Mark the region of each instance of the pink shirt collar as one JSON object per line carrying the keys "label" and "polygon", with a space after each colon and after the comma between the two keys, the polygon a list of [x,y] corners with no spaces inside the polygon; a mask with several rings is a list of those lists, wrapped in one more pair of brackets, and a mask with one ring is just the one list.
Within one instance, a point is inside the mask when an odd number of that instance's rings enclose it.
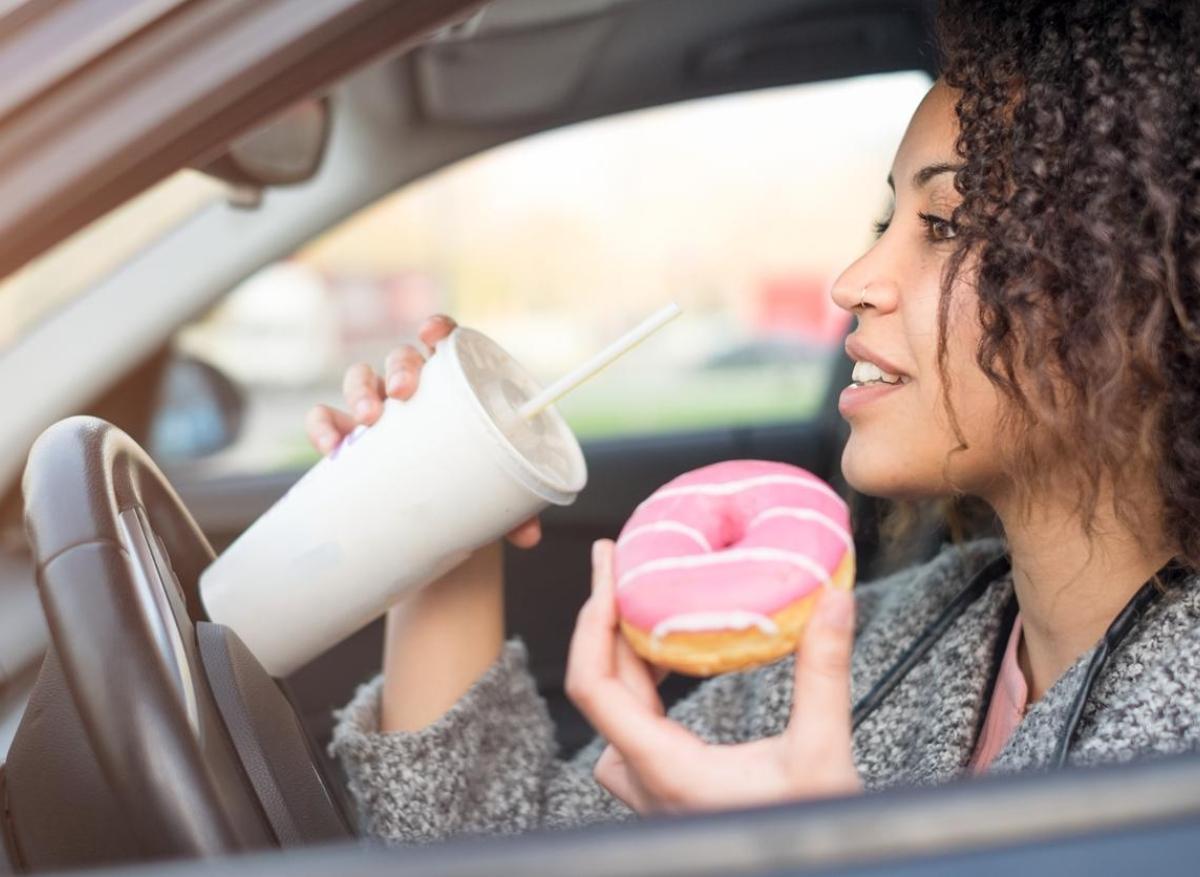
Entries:
{"label": "pink shirt collar", "polygon": [[1003,748],[1023,718],[1028,705],[1028,687],[1018,662],[1018,652],[1022,631],[1022,622],[1018,612],[1005,650],[978,743],[969,765],[974,773],[984,773]]}

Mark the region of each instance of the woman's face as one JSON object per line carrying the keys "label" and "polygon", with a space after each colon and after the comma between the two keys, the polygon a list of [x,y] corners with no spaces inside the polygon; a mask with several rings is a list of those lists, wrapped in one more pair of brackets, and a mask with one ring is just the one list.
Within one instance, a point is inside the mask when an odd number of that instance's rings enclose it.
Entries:
{"label": "woman's face", "polygon": [[[959,199],[953,185],[957,124],[954,112],[955,92],[938,81],[920,104],[898,149],[889,175],[895,198],[877,242],[839,277],[833,292],[834,302],[858,316],[857,326],[846,346],[853,360],[876,362],[888,383],[866,382],[880,375],[858,365],[856,377],[867,383],[850,385],[842,394],[839,405],[852,430],[842,458],[843,474],[854,489],[875,496],[913,499],[949,494],[954,488],[987,498],[1003,487],[996,430],[1000,409],[998,393],[974,361],[980,333],[969,266],[965,267],[952,291],[948,328],[949,395],[969,449],[946,459],[957,444],[943,398],[943,385],[937,369],[937,313],[942,273],[954,245],[949,218]],[[859,306],[865,287],[865,306]]]}

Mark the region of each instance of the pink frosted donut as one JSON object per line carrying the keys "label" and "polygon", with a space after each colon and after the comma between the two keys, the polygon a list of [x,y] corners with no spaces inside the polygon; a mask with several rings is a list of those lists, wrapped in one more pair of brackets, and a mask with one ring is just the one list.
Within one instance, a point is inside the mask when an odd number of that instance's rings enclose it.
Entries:
{"label": "pink frosted donut", "polygon": [[793,651],[823,584],[849,589],[856,575],[847,504],[822,480],[797,466],[757,460],[737,460],[718,463],[685,473],[664,485],[639,505],[622,530],[615,546],[614,571],[622,630],[637,653],[654,664],[691,675],[710,675],[767,663]]}

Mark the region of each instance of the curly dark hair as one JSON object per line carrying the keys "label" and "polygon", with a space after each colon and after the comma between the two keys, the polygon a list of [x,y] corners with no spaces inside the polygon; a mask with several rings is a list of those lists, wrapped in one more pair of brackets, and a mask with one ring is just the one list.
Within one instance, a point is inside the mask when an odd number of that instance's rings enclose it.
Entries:
{"label": "curly dark hair", "polygon": [[[967,264],[975,272],[982,334],[976,361],[1006,401],[1001,431],[1011,439],[1006,467],[1017,485],[1032,485],[1051,465],[1070,460],[1085,532],[1092,536],[1103,478],[1111,478],[1117,518],[1134,533],[1147,532],[1130,499],[1132,486],[1153,476],[1162,501],[1155,522],[1189,565],[1200,566],[1200,3],[1195,0],[1074,0],[1062,1],[942,0],[938,20],[943,79],[959,92],[956,108],[960,131],[956,146],[962,165],[954,179],[963,201],[953,215],[957,238],[940,297],[938,364],[948,386],[946,339],[952,285]],[[911,507],[887,528],[894,536],[914,520]],[[961,452],[967,446],[953,410],[949,412]]]}

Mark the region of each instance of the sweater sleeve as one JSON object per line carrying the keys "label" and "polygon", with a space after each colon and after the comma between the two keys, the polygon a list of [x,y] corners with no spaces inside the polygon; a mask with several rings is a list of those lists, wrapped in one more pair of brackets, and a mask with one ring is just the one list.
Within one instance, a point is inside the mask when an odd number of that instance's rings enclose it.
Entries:
{"label": "sweater sleeve", "polygon": [[[557,759],[553,724],[527,667],[526,648],[518,639],[507,642],[499,658],[441,718],[419,732],[379,732],[379,705],[382,676],[360,687],[350,704],[339,712],[330,749],[345,769],[362,833],[395,844],[418,844],[471,834],[513,834],[540,828],[560,828],[635,818],[634,813],[595,781],[592,770],[606,743],[599,736],[568,760]],[[709,680],[671,708],[670,716],[710,742],[736,743],[778,731],[786,717],[790,690],[790,661],[744,673],[729,674]]]}
{"label": "sweater sleeve", "polygon": [[330,750],[339,759],[347,775],[349,791],[357,807],[361,833],[399,844],[420,844],[459,835],[519,833],[541,827],[556,827],[629,818],[632,812],[593,780],[592,769],[603,748],[598,739],[567,761],[557,759],[553,723],[527,666],[527,652],[520,640],[507,641],[499,657],[472,686],[440,719],[416,732],[380,732],[379,727],[382,675],[359,688],[351,702],[338,713]]}

